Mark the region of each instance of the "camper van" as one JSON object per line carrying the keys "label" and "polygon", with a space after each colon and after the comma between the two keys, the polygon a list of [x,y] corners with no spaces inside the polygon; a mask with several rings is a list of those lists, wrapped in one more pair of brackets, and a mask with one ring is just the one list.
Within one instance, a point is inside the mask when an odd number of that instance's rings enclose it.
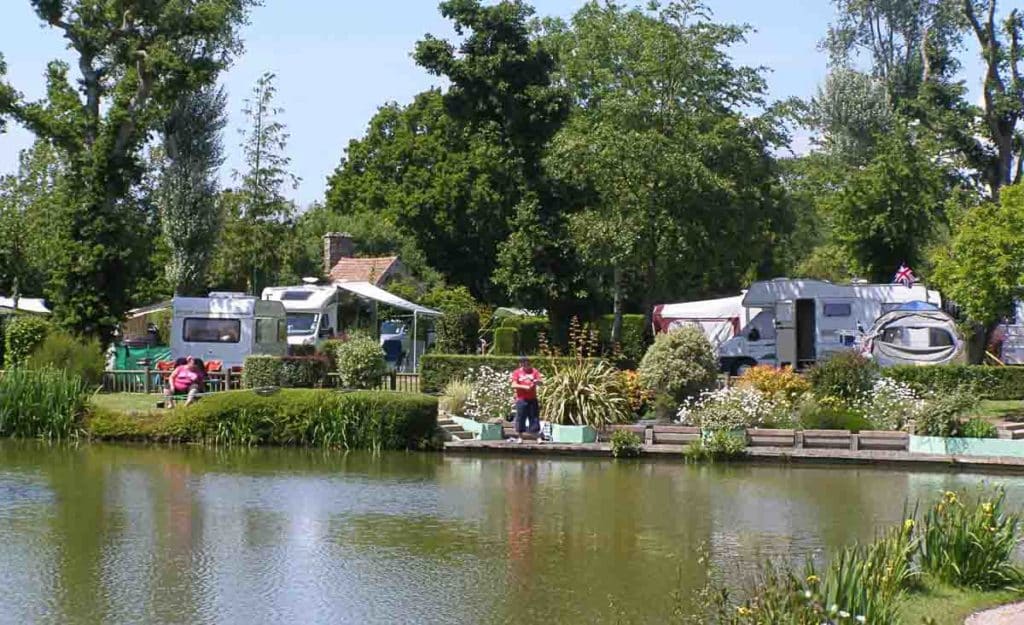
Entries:
{"label": "camper van", "polygon": [[205,359],[221,361],[224,367],[242,366],[247,356],[257,354],[282,356],[287,354],[286,312],[280,302],[266,301],[236,293],[214,293],[207,297],[176,297],[172,299],[171,358],[194,356]]}
{"label": "camper van", "polygon": [[941,306],[940,294],[919,285],[911,287],[895,284],[874,284],[862,283],[840,284],[817,280],[784,278],[753,283],[743,297],[742,304],[750,313],[750,320],[740,332],[719,347],[720,366],[723,371],[737,375],[752,366],[762,364],[803,368],[836,351],[858,348],[860,339],[881,315],[911,301],[921,301]]}
{"label": "camper van", "polygon": [[339,291],[337,287],[307,284],[299,286],[266,287],[262,293],[262,300],[279,302],[283,305],[287,320],[287,342],[289,346],[307,345],[318,346],[324,341],[332,337],[339,328]]}

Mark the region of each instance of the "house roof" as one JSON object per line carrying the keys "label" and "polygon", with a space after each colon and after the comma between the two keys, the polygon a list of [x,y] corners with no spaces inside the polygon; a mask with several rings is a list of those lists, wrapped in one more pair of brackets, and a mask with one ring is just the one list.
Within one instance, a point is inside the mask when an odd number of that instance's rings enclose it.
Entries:
{"label": "house roof", "polygon": [[329,279],[334,282],[368,282],[377,286],[381,285],[397,267],[398,261],[398,256],[361,258],[348,257],[342,258],[334,265],[329,274]]}

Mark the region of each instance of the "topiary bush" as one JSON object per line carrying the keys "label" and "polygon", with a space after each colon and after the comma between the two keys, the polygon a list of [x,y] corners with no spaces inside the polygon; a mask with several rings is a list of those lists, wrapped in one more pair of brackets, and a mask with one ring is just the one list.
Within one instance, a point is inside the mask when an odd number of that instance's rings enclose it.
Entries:
{"label": "topiary bush", "polygon": [[281,386],[283,363],[280,357],[265,355],[252,355],[245,358],[243,365],[242,378],[242,386],[248,389]]}
{"label": "topiary bush", "polygon": [[380,385],[382,377],[387,373],[387,367],[383,351],[376,341],[368,337],[355,337],[339,345],[335,352],[335,360],[342,388],[361,389],[373,389]]}
{"label": "topiary bush", "polygon": [[65,371],[68,375],[80,378],[84,384],[94,387],[102,383],[102,378],[106,362],[99,341],[95,339],[79,339],[64,331],[51,331],[32,353],[25,363],[28,368],[38,370],[51,368]]}
{"label": "topiary bush", "polygon": [[493,353],[496,355],[515,355],[519,353],[519,335],[517,329],[509,327],[500,327],[494,330],[494,340]]}
{"label": "topiary bush", "polygon": [[42,342],[54,327],[47,319],[32,315],[14,315],[6,324],[4,335],[4,368],[11,368],[25,363],[29,357]]}
{"label": "topiary bush", "polygon": [[655,400],[660,416],[668,416],[686,399],[712,387],[717,382],[718,360],[710,343],[700,329],[687,326],[658,335],[642,359],[638,371],[641,382],[655,394]]}
{"label": "topiary bush", "polygon": [[456,311],[446,311],[444,315],[435,320],[435,341],[434,348],[440,353],[467,354],[476,353],[480,327],[480,320],[479,313],[475,310],[466,310]]}
{"label": "topiary bush", "polygon": [[329,369],[329,360],[323,356],[311,356],[305,357],[295,356],[281,357],[280,380],[279,385],[288,388],[315,388],[322,387]]}
{"label": "topiary bush", "polygon": [[551,328],[549,320],[545,317],[529,316],[510,316],[502,320],[501,328],[514,328],[517,332],[517,349],[519,353],[533,355],[540,352],[541,340],[542,335],[551,336]]}
{"label": "topiary bush", "polygon": [[845,350],[834,353],[811,368],[808,375],[814,395],[819,398],[828,397],[835,397],[848,401],[854,401],[870,391],[875,381],[879,376],[879,368],[877,364],[852,350]]}

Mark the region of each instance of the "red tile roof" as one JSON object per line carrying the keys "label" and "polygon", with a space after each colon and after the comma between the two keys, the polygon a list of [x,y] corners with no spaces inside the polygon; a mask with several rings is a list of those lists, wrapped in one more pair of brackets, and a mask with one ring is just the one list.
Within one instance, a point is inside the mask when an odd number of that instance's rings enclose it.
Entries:
{"label": "red tile roof", "polygon": [[331,281],[351,282],[364,281],[379,286],[397,269],[398,257],[392,256],[388,257],[364,258],[345,257],[339,260],[330,271],[329,277]]}

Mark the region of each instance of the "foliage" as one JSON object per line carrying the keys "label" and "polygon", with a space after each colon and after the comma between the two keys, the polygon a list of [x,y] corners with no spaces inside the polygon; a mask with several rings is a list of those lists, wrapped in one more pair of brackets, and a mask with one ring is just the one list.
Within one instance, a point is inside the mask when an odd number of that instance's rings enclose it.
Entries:
{"label": "foliage", "polygon": [[808,373],[814,395],[819,398],[834,397],[848,401],[854,401],[870,391],[878,374],[878,366],[870,360],[851,350],[842,350],[817,363]]}
{"label": "foliage", "polygon": [[687,326],[658,335],[642,359],[638,371],[642,383],[656,394],[678,405],[688,397],[693,396],[710,387],[716,382],[718,370],[718,362],[713,349],[701,330]]}
{"label": "foliage", "polygon": [[[511,372],[518,367],[518,358],[514,356],[482,355],[484,356],[428,353],[420,360],[420,381],[422,391],[426,393],[439,393],[446,383],[452,379],[471,378],[477,369],[485,366],[495,370]],[[546,378],[553,375],[556,365],[567,363],[572,359],[537,356],[531,358],[531,365],[538,369]]]}
{"label": "foliage", "polygon": [[720,429],[716,430],[687,446],[683,452],[685,461],[696,463],[706,462],[729,461],[737,460],[746,456],[746,442],[743,435],[738,435],[728,431]]}
{"label": "foliage", "polygon": [[557,366],[553,375],[546,379],[539,393],[542,419],[555,424],[570,425],[587,425],[599,430],[610,424],[629,422],[633,419],[629,398],[623,385],[623,379],[619,371],[601,361],[594,362],[580,359],[565,365]]}
{"label": "foliage", "polygon": [[442,353],[471,354],[476,352],[480,325],[479,314],[476,310],[467,310],[463,311],[450,311],[435,320],[435,328],[436,336],[435,349]]}
{"label": "foliage", "polygon": [[334,352],[334,359],[342,387],[352,389],[369,389],[376,388],[387,371],[387,367],[383,352],[379,344],[370,337],[357,336],[337,345]]}
{"label": "foliage", "polygon": [[959,436],[964,415],[976,408],[979,400],[971,394],[960,392],[953,392],[935,396],[929,400],[927,407],[917,418],[915,431],[918,435],[952,437]]}
{"label": "foliage", "polygon": [[77,70],[72,75],[68,63],[54,60],[48,65],[46,99],[27,103],[13,86],[0,81],[0,116],[11,116],[41,139],[56,145],[68,164],[62,179],[68,204],[57,214],[64,229],[60,262],[55,264],[51,278],[55,314],[64,326],[86,334],[98,334],[104,344],[130,304],[129,297],[136,278],[139,256],[150,252],[149,242],[137,235],[146,230],[148,208],[132,195],[144,178],[139,155],[166,108],[183,93],[214,83],[216,76],[242,48],[236,33],[245,20],[253,0],[199,0],[187,3],[153,3],[141,0],[73,0],[62,2],[33,0],[32,4],[41,21],[58,31],[66,41]]}
{"label": "foliage", "polygon": [[949,491],[926,512],[921,524],[920,557],[922,569],[942,581],[958,586],[985,590],[1019,585],[1024,577],[1013,561],[1021,530],[1021,514],[1005,512],[1005,492],[1001,488],[993,494],[980,493],[975,500]]}
{"label": "foliage", "polygon": [[780,368],[767,365],[759,365],[746,370],[736,383],[740,387],[745,387],[753,389],[764,395],[770,400],[793,406],[812,388],[810,382],[804,377],[798,374],[790,367],[784,367]]}
{"label": "foliage", "polygon": [[700,396],[686,399],[676,415],[680,423],[699,427],[704,431],[727,431],[745,428],[786,426],[790,425],[790,404],[773,398],[750,387],[733,387],[711,391],[704,391]]}
{"label": "foliage", "polygon": [[59,440],[75,437],[78,432],[78,422],[86,406],[87,389],[81,377],[64,371],[49,369],[34,370],[20,367],[8,370],[0,377],[0,437],[41,438]]}
{"label": "foliage", "polygon": [[519,333],[517,329],[512,327],[499,327],[494,330],[493,353],[496,355],[509,356],[519,354]]}
{"label": "foliage", "polygon": [[614,315],[604,315],[599,318],[597,324],[602,349],[605,354],[620,355],[618,366],[635,367],[639,364],[649,344],[646,334],[647,322],[644,314],[623,314],[622,319],[621,337],[617,345],[611,340],[611,332],[614,321]]}
{"label": "foliage", "polygon": [[466,416],[468,409],[468,402],[474,388],[474,384],[470,380],[464,379],[453,379],[446,384],[439,399],[439,407],[442,411],[459,416]]}
{"label": "foliage", "polygon": [[329,367],[329,360],[323,356],[287,356],[281,358],[280,386],[287,388],[314,388],[323,386]]}
{"label": "foliage", "polygon": [[515,398],[515,393],[511,386],[510,378],[511,370],[499,370],[483,365],[469,373],[468,377],[472,386],[465,403],[465,411],[466,415],[476,420],[481,421],[498,418],[504,420],[510,415]]}
{"label": "foliage", "polygon": [[279,386],[281,381],[281,373],[284,365],[279,357],[267,355],[249,355],[244,361],[242,373],[242,384],[244,388],[253,389]]}
{"label": "foliage", "polygon": [[804,429],[839,430],[848,430],[855,433],[864,430],[871,430],[875,428],[874,424],[862,410],[849,405],[843,400],[833,397],[826,397],[821,398],[809,397],[799,405],[797,416],[800,426]]}
{"label": "foliage", "polygon": [[612,456],[616,458],[635,457],[640,456],[643,450],[643,442],[640,436],[636,432],[625,430],[617,430],[612,433],[610,443]]}
{"label": "foliage", "polygon": [[207,396],[192,406],[163,411],[143,419],[97,410],[86,420],[85,427],[92,437],[159,441],[196,442],[212,445],[256,445],[260,444],[301,445],[348,449],[416,449],[429,443],[437,429],[437,399],[429,396],[406,393],[363,391],[345,393],[316,389],[285,389],[265,396],[249,391],[233,391]]}
{"label": "foliage", "polygon": [[502,320],[501,325],[495,332],[495,346],[498,342],[497,335],[499,330],[503,328],[513,328],[517,331],[518,349],[519,353],[530,355],[539,354],[542,336],[551,336],[551,326],[549,320],[545,317],[517,316],[509,316]]}
{"label": "foliage", "polygon": [[933,279],[948,298],[957,302],[966,317],[982,324],[993,324],[1009,312],[1014,298],[1021,295],[1020,285],[1024,283],[1024,265],[1018,252],[1024,245],[1024,185],[1016,185],[1002,190],[1000,203],[985,203],[970,210],[958,225],[950,243],[937,253]]}
{"label": "foliage", "polygon": [[863,412],[875,430],[901,430],[910,422],[915,420],[928,410],[928,404],[909,386],[892,379],[883,377],[875,381],[870,391],[857,401],[853,402],[854,406]]}
{"label": "foliage", "polygon": [[101,384],[106,362],[99,341],[95,338],[81,339],[62,331],[49,332],[40,345],[35,348],[25,364],[28,368],[37,370],[46,369],[63,370],[68,376],[80,378],[87,387],[96,387]]}
{"label": "foliage", "polygon": [[46,337],[53,329],[53,325],[45,318],[32,315],[15,315],[7,320],[5,324],[4,339],[5,343],[4,352],[4,368],[9,368],[24,364],[35,350],[42,344]]}
{"label": "foliage", "polygon": [[629,402],[630,411],[635,415],[641,415],[652,398],[652,392],[641,383],[638,372],[631,370],[624,370],[619,372],[622,378],[622,385],[623,391]]}
{"label": "foliage", "polygon": [[882,375],[907,384],[919,394],[933,394],[937,396],[954,393],[969,394],[981,399],[1007,400],[1024,399],[1024,368],[974,365],[940,365],[923,367],[909,365],[882,368]]}
{"label": "foliage", "polygon": [[181,95],[171,108],[164,126],[163,144],[165,159],[161,166],[158,197],[162,235],[170,251],[170,258],[166,267],[167,279],[176,295],[203,295],[210,262],[217,246],[221,224],[217,203],[218,184],[217,171],[224,160],[221,134],[227,122],[225,112],[227,95],[222,88],[207,87]]}
{"label": "foliage", "polygon": [[998,438],[998,431],[995,425],[983,418],[979,417],[973,417],[966,421],[960,428],[960,436],[967,438]]}

